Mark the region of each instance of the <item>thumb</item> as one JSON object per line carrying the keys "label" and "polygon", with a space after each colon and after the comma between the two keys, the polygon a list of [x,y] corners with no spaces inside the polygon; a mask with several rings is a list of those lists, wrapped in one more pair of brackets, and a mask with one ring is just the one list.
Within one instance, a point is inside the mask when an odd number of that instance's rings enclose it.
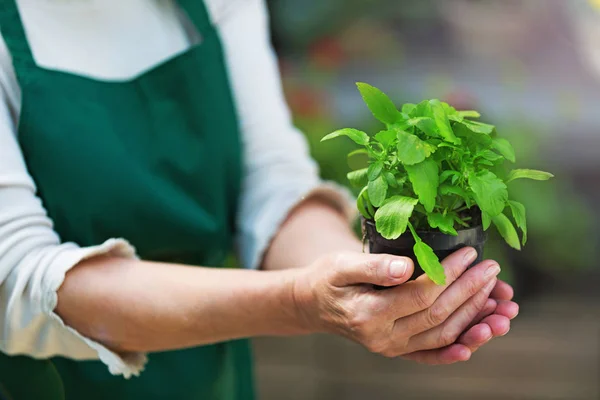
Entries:
{"label": "thumb", "polygon": [[382,286],[394,286],[405,282],[412,276],[414,268],[411,258],[382,254],[340,253],[334,257],[334,271],[331,284],[338,287],[367,283]]}

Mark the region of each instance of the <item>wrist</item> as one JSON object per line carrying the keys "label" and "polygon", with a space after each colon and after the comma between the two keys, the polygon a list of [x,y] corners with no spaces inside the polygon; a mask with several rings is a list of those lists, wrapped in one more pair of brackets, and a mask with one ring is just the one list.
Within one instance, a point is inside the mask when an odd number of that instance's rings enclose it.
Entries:
{"label": "wrist", "polygon": [[[246,320],[244,324],[250,336],[288,336],[309,334],[315,332],[313,325],[308,321],[296,295],[296,282],[302,277],[304,268],[297,268],[286,270],[257,272],[253,274],[261,283],[257,285],[249,285],[255,288],[245,292],[251,296],[241,296],[237,298],[241,310],[245,309],[252,313],[257,310],[262,310],[253,316],[245,313]],[[248,288],[249,280],[244,285]]]}
{"label": "wrist", "polygon": [[315,284],[312,278],[311,267],[301,268],[290,270],[290,284],[289,291],[292,304],[295,315],[295,318],[298,322],[300,329],[307,333],[324,333],[325,331],[320,314],[320,307],[319,307],[315,290]]}

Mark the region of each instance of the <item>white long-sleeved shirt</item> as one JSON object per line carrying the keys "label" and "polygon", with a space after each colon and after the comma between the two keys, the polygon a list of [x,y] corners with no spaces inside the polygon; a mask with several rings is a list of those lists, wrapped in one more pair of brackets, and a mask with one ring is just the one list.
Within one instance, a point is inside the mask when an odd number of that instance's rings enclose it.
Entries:
{"label": "white long-sleeved shirt", "polygon": [[[45,358],[58,355],[80,360],[101,359],[112,373],[127,376],[139,374],[147,359],[142,353],[117,354],[66,325],[54,311],[57,301],[57,292],[67,271],[81,260],[100,254],[111,253],[135,258],[135,251],[125,238],[114,238],[92,247],[81,247],[74,243],[62,243],[36,193],[35,184],[29,174],[18,144],[16,129],[20,113],[21,93],[4,40],[0,40],[0,351],[9,354],[26,354],[36,358]],[[319,180],[316,164],[310,159],[304,137],[293,127],[280,85],[276,61],[269,42],[267,12],[262,0],[205,0],[212,21],[216,26],[222,40],[233,93],[240,121],[245,160],[242,192],[238,220],[240,257],[245,267],[256,268],[271,239],[291,208],[307,196],[318,192],[329,197],[351,218],[353,214],[346,192]],[[112,81],[128,79],[189,48],[190,44],[176,2],[171,0],[18,0],[21,18],[37,64],[42,67]]]}

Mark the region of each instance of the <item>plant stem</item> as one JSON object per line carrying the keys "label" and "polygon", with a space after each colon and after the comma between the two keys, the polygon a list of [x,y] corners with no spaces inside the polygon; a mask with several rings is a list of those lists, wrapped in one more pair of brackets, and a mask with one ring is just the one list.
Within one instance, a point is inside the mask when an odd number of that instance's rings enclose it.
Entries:
{"label": "plant stem", "polygon": [[421,241],[420,237],[417,234],[414,228],[410,222],[408,222],[408,226],[414,239],[417,243]]}

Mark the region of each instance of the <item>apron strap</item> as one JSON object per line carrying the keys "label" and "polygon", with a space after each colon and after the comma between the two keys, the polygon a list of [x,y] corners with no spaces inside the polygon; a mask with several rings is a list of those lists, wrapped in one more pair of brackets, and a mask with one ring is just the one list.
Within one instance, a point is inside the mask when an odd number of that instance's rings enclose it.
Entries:
{"label": "apron strap", "polygon": [[11,54],[13,65],[18,79],[21,85],[28,80],[31,72],[37,66],[27,38],[17,5],[15,0],[0,0],[0,31],[8,49]]}
{"label": "apron strap", "polygon": [[188,17],[194,25],[200,35],[204,35],[207,29],[212,25],[210,17],[207,10],[207,7],[204,5],[202,0],[178,0],[177,2],[183,11],[185,11]]}
{"label": "apron strap", "polygon": [[[31,72],[37,68],[37,65],[29,44],[19,11],[15,0],[0,0],[0,31],[8,49],[12,57],[12,61],[18,81],[21,85],[31,80]],[[211,20],[206,8],[200,0],[179,0],[180,7],[186,12],[189,18],[201,35],[211,26]]]}

